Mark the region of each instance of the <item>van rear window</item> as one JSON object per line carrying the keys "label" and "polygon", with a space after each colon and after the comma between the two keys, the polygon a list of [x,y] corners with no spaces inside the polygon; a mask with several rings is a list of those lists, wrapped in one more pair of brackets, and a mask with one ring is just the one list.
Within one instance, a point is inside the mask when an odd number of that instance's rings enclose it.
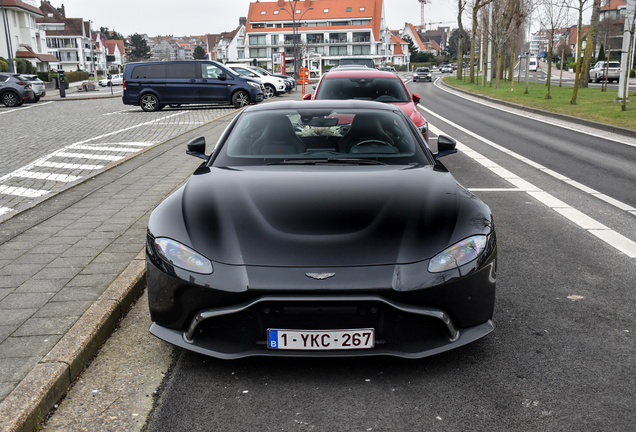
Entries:
{"label": "van rear window", "polygon": [[166,78],[166,64],[155,64],[153,65],[144,65],[136,66],[133,70],[131,74],[131,79],[141,79]]}

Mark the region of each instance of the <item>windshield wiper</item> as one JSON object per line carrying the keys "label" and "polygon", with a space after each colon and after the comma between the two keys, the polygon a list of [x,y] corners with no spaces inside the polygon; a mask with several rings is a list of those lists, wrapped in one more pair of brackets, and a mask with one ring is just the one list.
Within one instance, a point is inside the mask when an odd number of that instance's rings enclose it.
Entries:
{"label": "windshield wiper", "polygon": [[286,164],[295,165],[293,164],[300,165],[386,165],[386,163],[371,159],[353,158],[322,158],[318,159],[289,159],[279,162],[268,163],[267,165],[288,165]]}

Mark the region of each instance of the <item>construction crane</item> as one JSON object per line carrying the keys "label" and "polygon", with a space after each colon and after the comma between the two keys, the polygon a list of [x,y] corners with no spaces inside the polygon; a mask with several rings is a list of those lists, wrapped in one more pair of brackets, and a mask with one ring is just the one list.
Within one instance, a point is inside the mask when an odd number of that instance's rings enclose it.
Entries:
{"label": "construction crane", "polygon": [[425,29],[425,6],[426,4],[430,4],[432,3],[431,0],[417,0],[420,2],[421,6],[421,28],[424,29]]}

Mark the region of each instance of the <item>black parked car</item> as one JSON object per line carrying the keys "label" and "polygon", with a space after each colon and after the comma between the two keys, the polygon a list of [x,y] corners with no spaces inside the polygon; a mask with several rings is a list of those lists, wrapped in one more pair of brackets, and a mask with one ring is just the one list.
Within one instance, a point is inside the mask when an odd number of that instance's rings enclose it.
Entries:
{"label": "black parked car", "polygon": [[32,100],[35,98],[31,83],[27,79],[16,74],[4,73],[0,73],[0,101],[7,107],[13,107],[21,105],[25,102]]}
{"label": "black parked car", "polygon": [[456,182],[438,159],[455,151],[455,141],[440,135],[437,154],[432,152],[409,117],[399,107],[373,102],[349,100],[316,100],[302,102],[278,102],[247,108],[232,121],[218,142],[212,155],[206,155],[204,137],[189,141],[187,153],[205,160],[185,185],[161,203],[152,213],[148,224],[146,258],[148,297],[152,323],[150,331],[161,339],[190,350],[220,358],[236,358],[255,355],[314,356],[388,355],[418,359],[478,340],[493,330],[497,248],[493,219],[489,207]]}

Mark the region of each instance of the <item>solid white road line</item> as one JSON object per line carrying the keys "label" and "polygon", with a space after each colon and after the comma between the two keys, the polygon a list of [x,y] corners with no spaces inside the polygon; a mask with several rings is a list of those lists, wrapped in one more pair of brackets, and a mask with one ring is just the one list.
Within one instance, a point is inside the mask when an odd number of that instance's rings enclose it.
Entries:
{"label": "solid white road line", "polygon": [[489,140],[447,119],[420,105],[417,105],[419,109],[431,115],[436,117],[467,134],[492,147],[553,177],[588,193],[589,194],[631,214],[636,211],[636,208],[624,203],[583,185],[542,165],[530,160],[523,156]]}
{"label": "solid white road line", "polygon": [[[524,191],[535,199],[563,216],[580,227],[586,230],[614,248],[632,258],[636,258],[636,242],[618,233],[548,193],[533,185],[529,182],[520,178],[477,152],[471,149],[464,144],[457,142],[457,149],[490,170],[495,174],[516,186],[517,190]],[[434,126],[429,123],[429,129],[437,135],[444,134],[442,130]]]}
{"label": "solid white road line", "polygon": [[36,107],[50,104],[53,101],[48,101],[50,102],[44,102],[36,104],[32,104],[27,106],[23,106],[19,108],[16,108],[5,111],[0,112],[0,115],[23,110],[30,109]]}
{"label": "solid white road line", "polygon": [[13,211],[13,209],[5,207],[0,207],[0,216],[1,216],[12,211]]}

